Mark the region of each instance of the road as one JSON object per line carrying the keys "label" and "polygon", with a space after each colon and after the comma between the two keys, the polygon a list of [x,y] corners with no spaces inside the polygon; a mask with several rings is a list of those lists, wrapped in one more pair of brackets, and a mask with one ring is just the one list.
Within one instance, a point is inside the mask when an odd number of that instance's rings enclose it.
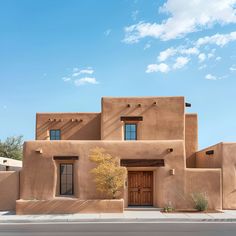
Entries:
{"label": "road", "polygon": [[93,223],[86,222],[80,223],[69,223],[51,223],[45,224],[39,223],[35,224],[29,223],[13,224],[0,224],[0,236],[40,236],[38,235],[49,236],[92,236],[96,235],[99,236],[117,236],[121,235],[132,236],[167,236],[171,235],[178,236],[236,236],[236,223],[217,222],[211,223],[198,222],[194,223],[182,223],[184,222],[172,223],[143,222],[131,223]]}

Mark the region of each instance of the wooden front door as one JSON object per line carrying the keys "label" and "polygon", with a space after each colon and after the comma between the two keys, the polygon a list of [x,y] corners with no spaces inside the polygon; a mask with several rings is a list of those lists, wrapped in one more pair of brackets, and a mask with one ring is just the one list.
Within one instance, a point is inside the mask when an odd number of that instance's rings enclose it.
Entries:
{"label": "wooden front door", "polygon": [[149,206],[153,205],[153,172],[151,171],[129,171],[128,174],[128,205],[131,206]]}

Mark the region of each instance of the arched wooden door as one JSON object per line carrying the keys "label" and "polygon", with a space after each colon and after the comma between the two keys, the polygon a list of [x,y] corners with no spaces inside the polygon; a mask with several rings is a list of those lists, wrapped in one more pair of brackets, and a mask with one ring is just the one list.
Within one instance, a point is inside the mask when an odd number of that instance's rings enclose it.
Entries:
{"label": "arched wooden door", "polygon": [[153,172],[151,171],[129,171],[128,174],[128,205],[131,206],[152,206],[153,204]]}

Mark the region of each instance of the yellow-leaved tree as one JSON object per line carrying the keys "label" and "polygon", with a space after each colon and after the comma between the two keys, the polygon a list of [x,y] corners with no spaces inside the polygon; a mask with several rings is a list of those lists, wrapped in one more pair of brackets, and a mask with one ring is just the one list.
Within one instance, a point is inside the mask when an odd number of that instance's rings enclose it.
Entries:
{"label": "yellow-leaved tree", "polygon": [[90,171],[93,174],[95,178],[94,180],[96,184],[96,189],[101,192],[106,194],[109,198],[113,198],[114,200],[117,196],[117,193],[124,187],[124,183],[126,176],[126,169],[125,167],[121,167],[119,163],[119,159],[120,158],[111,156],[110,154],[105,152],[105,149],[97,147],[93,149],[92,149],[90,153],[90,160],[98,165]]}

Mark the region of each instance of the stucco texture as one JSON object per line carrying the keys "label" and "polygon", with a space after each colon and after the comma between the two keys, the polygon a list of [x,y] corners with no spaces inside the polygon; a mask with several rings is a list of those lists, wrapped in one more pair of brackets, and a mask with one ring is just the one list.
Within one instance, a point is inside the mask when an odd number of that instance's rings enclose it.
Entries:
{"label": "stucco texture", "polygon": [[[221,168],[222,170],[222,187],[223,199],[223,203],[222,205],[223,209],[236,209],[236,143],[223,143],[223,142],[207,148],[198,152],[197,151],[196,157],[197,155],[197,167],[206,168]],[[205,153],[210,150],[214,150],[214,154],[208,155]]]}
{"label": "stucco texture", "polygon": [[[198,152],[198,119],[197,114],[185,114],[185,97],[179,97],[126,97],[121,98],[103,97],[101,103],[101,113],[36,113],[36,141],[25,142],[24,149],[23,167],[20,173],[20,199],[16,201],[16,210],[17,214],[96,212],[121,212],[128,204],[128,176],[125,182],[124,187],[118,195],[116,201],[107,199],[106,194],[97,193],[93,175],[89,172],[96,165],[89,160],[89,152],[96,147],[103,147],[110,155],[119,157],[121,161],[125,159],[145,160],[162,160],[158,163],[164,162],[164,166],[151,166],[127,167],[127,171],[153,171],[153,190],[153,198],[150,202],[156,207],[164,207],[169,204],[176,208],[193,208],[192,194],[202,192],[207,193],[210,209],[236,209],[236,143],[220,143]],[[13,203],[18,197],[19,192],[17,183],[19,174],[8,172],[0,175],[0,187],[7,190],[0,196],[0,209],[15,208]],[[74,173],[73,179],[74,191],[73,196],[68,197],[60,195],[60,163],[73,163]],[[125,141],[124,127],[126,123],[135,123],[137,141]],[[61,133],[61,140],[56,141],[50,140],[49,134],[51,129],[59,129]],[[206,150],[213,150],[214,154],[206,155]],[[7,185],[15,188],[7,189]],[[76,157],[69,160],[66,157]]]}
{"label": "stucco texture", "polygon": [[[93,200],[104,199],[105,196],[97,192],[94,184],[93,177],[90,172],[94,165],[89,159],[89,154],[92,149],[96,147],[102,147],[109,153],[122,159],[164,159],[165,166],[152,168],[154,172],[154,206],[159,207],[163,207],[170,202],[177,208],[186,208],[193,207],[193,204],[189,198],[191,191],[190,184],[186,181],[192,170],[186,171],[185,164],[184,145],[184,141],[180,140],[173,140],[169,141],[129,141],[125,142],[119,141],[45,141],[25,142],[24,153],[23,170],[21,174],[21,188],[20,199],[26,201],[55,200],[58,196],[57,184],[58,180],[58,168],[57,161],[53,160],[53,156],[79,156],[79,160],[74,161],[75,169],[75,191],[74,198],[81,200]],[[213,190],[208,189],[208,195],[211,197],[215,192],[215,185],[220,185],[218,177],[213,180],[207,177],[212,175],[207,173],[207,170],[199,172],[192,172],[197,176],[201,176],[197,185],[195,186],[194,191],[197,191],[203,182],[214,185]],[[124,199],[124,205],[127,206],[127,187],[126,187],[119,197]],[[217,199],[212,207],[220,208],[221,197],[219,194],[214,197]],[[170,174],[171,169],[175,169],[175,175]],[[173,152],[169,153],[167,148],[173,148]],[[35,151],[40,148],[42,150],[42,154]]]}
{"label": "stucco texture", "polygon": [[66,140],[97,140],[101,139],[100,129],[101,119],[101,113],[36,113],[36,140],[50,140],[49,133],[50,129],[61,129],[61,139]]}
{"label": "stucco texture", "polygon": [[71,213],[69,214],[78,213],[110,213],[114,212],[118,213],[122,213],[124,208],[124,204],[122,199],[102,200],[81,200],[70,198],[59,198],[57,199],[40,201],[38,200],[24,201],[26,200],[18,200],[16,206],[16,210],[17,214],[21,215],[26,214],[58,214]]}
{"label": "stucco texture", "polygon": [[192,168],[196,167],[196,153],[198,149],[198,121],[197,114],[186,114],[185,117],[185,140],[186,158],[186,166],[190,168]]}
{"label": "stucco texture", "polygon": [[143,116],[143,121],[138,123],[138,131],[137,136],[138,140],[179,140],[184,139],[184,112],[185,108],[184,97],[146,97],[145,99],[141,97],[129,98],[109,98],[104,97],[102,100],[101,132],[101,140],[123,140],[123,122],[119,121],[121,116]]}
{"label": "stucco texture", "polygon": [[15,210],[15,208],[16,200],[19,199],[19,171],[0,171],[0,210],[4,211],[7,210]]}

